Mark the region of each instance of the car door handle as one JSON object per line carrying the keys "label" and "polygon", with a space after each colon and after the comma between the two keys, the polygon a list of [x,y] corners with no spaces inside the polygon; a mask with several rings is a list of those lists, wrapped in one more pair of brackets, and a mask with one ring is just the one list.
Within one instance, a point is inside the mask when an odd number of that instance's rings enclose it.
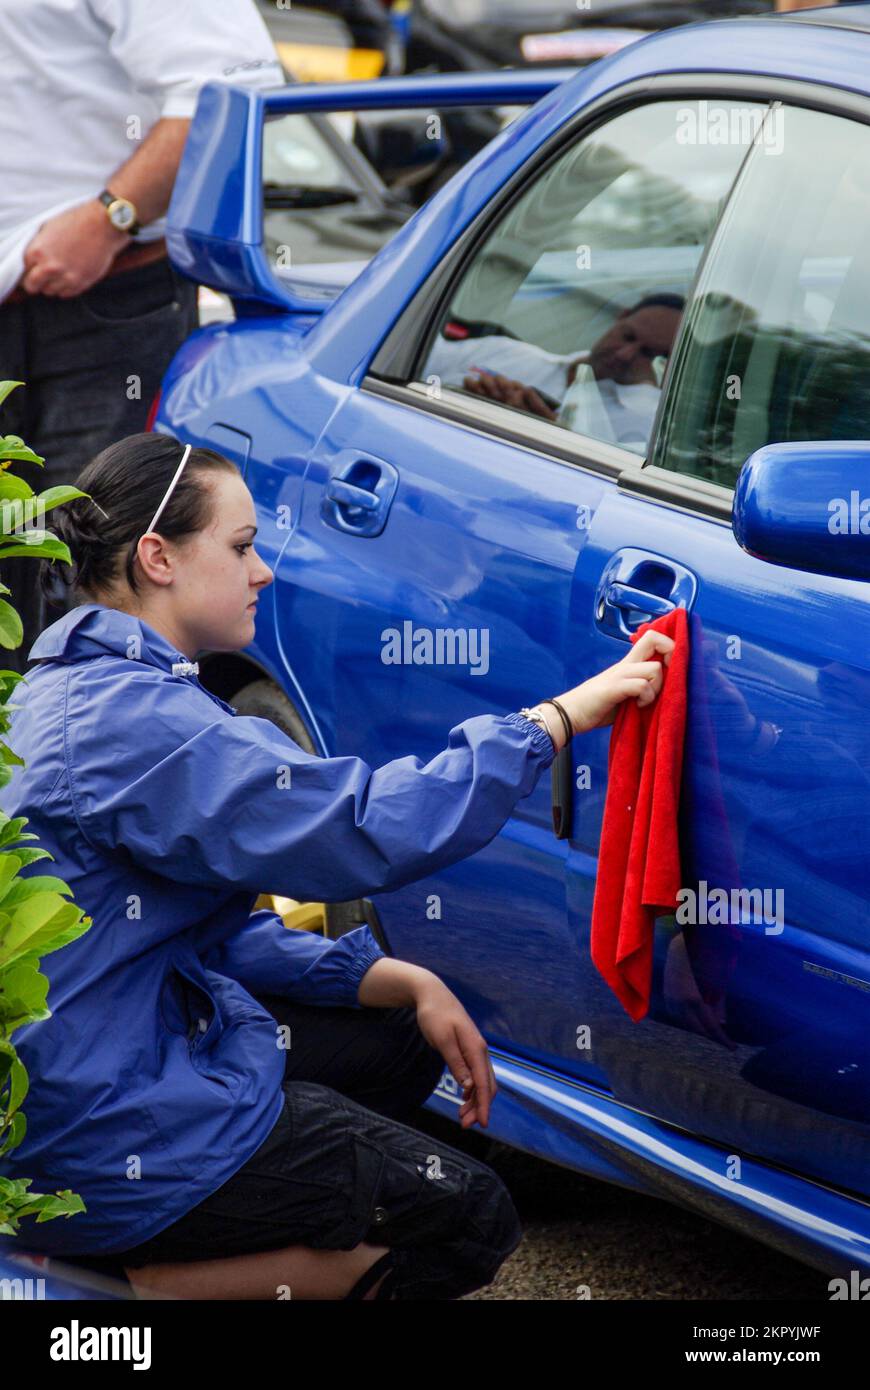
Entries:
{"label": "car door handle", "polygon": [[630,641],[643,622],[657,619],[680,606],[690,611],[695,601],[698,585],[695,574],[675,560],[636,547],[624,547],[613,554],[604,569],[594,595],[594,619],[596,627],[608,635]]}
{"label": "car door handle", "polygon": [[370,537],[378,535],[383,531],[389,511],[398,486],[399,475],[397,469],[386,461],[353,449],[344,449],[334,457],[324,486],[320,509],[321,518],[328,525],[347,534]]}
{"label": "car door handle", "polygon": [[337,478],[332,478],[327,486],[326,497],[349,507],[356,507],[372,512],[376,511],[380,504],[380,499],[376,493]]}
{"label": "car door handle", "polygon": [[629,612],[634,611],[656,617],[661,616],[674,609],[676,605],[673,601],[624,583],[614,582],[609,585],[606,594],[606,602],[613,607]]}

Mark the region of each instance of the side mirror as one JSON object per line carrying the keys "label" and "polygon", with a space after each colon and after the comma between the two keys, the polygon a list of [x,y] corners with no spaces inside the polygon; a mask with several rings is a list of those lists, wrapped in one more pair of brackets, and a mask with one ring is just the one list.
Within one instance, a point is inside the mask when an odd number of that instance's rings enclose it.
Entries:
{"label": "side mirror", "polygon": [[752,454],[741,469],[733,501],[732,528],[740,546],[749,553],[771,563],[835,577],[870,579],[870,441],[817,441],[766,445]]}

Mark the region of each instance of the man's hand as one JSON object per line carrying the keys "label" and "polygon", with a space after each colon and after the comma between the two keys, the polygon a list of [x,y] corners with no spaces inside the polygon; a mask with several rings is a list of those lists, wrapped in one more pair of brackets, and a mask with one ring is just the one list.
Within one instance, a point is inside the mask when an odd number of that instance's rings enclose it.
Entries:
{"label": "man's hand", "polygon": [[535,388],[528,386],[497,373],[486,372],[478,368],[479,375],[467,375],[463,381],[463,389],[551,420],[556,420],[556,412],[543,399]]}
{"label": "man's hand", "polygon": [[83,293],[106,273],[120,250],[132,240],[128,234],[113,227],[102,204],[96,199],[91,199],[45,221],[24,250],[24,272],[20,284],[26,292],[68,298]]}

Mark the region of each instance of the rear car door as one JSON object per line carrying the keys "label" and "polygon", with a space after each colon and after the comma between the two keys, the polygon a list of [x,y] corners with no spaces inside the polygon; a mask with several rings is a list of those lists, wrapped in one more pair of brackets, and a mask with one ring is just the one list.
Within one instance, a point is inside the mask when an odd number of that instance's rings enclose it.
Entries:
{"label": "rear car door", "polygon": [[[508,712],[574,684],[570,620],[578,573],[594,516],[620,473],[639,470],[686,293],[745,152],[724,146],[713,152],[674,139],[682,103],[646,103],[601,119],[593,131],[561,140],[461,238],[394,327],[360,388],[344,395],[311,454],[298,522],[277,566],[275,606],[283,648],[314,656],[295,665],[329,747],[379,762],[412,753],[425,761],[443,747],[450,726],[481,711]],[[392,950],[437,971],[462,999],[494,1044],[570,1072],[587,1073],[590,1053],[581,1039],[585,924],[566,895],[576,844],[553,834],[550,782],[544,779],[487,849],[442,873],[374,900]],[[568,768],[569,781],[585,777],[582,768]]]}

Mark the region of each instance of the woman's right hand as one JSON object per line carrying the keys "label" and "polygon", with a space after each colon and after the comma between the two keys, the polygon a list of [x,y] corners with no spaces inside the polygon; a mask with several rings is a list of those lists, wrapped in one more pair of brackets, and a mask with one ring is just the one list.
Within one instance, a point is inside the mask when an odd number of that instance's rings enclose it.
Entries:
{"label": "woman's right hand", "polygon": [[[640,707],[650,704],[660,692],[663,680],[663,665],[654,655],[660,654],[666,667],[669,663],[674,646],[673,638],[650,628],[637,641],[620,661],[557,698],[571,720],[573,732],[577,734],[613,723],[618,706],[629,698],[636,698]],[[540,707],[559,750],[565,745],[565,735],[562,720],[553,706],[544,704]]]}

